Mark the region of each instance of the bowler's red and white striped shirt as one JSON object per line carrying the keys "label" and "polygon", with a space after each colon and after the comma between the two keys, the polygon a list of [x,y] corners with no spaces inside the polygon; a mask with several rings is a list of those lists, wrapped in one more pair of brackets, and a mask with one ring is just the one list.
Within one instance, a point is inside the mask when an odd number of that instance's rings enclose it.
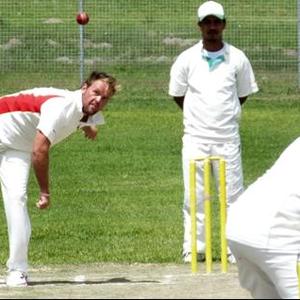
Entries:
{"label": "bowler's red and white striped shirt", "polygon": [[[34,138],[38,129],[48,138],[52,145],[59,142],[74,132],[81,125],[80,121],[83,116],[82,107],[82,95],[81,90],[71,91],[62,89],[50,88],[34,88],[34,89],[22,91],[18,93],[0,97],[0,144],[5,147],[12,148],[18,150],[31,152]],[[103,123],[103,116],[100,114],[90,117],[86,125],[94,125]]]}

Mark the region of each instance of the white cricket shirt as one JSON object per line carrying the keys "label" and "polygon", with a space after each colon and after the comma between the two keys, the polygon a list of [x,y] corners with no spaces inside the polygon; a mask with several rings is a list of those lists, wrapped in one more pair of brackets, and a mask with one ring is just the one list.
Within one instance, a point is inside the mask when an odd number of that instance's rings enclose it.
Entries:
{"label": "white cricket shirt", "polygon": [[241,110],[239,97],[247,96],[258,91],[258,89],[250,62],[242,51],[224,42],[224,54],[225,60],[212,70],[209,69],[208,63],[204,57],[204,52],[202,41],[200,42],[181,53],[172,66],[170,74],[169,90],[169,94],[174,97],[178,97],[185,96],[183,113],[184,123],[184,134],[196,139],[201,142],[208,143],[221,143],[239,140],[239,121]]}
{"label": "white cricket shirt", "polygon": [[227,221],[227,235],[228,239],[243,243],[250,246],[266,249],[281,250],[299,253],[300,247],[300,137],[290,144],[271,168],[245,191],[237,201],[230,206]]}
{"label": "white cricket shirt", "polygon": [[82,107],[82,95],[81,90],[73,91],[51,88],[35,88],[30,90],[26,90],[18,93],[0,97],[0,146],[28,152],[31,152],[34,138],[38,129],[48,138],[52,145],[59,142],[81,127],[88,125],[94,125],[103,124],[104,120],[101,112],[89,118],[86,123],[79,122],[83,116]]}

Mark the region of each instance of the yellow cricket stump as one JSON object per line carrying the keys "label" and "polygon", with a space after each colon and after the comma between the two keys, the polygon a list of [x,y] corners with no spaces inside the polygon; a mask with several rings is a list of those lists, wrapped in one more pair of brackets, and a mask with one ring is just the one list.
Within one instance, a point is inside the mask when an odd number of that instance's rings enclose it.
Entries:
{"label": "yellow cricket stump", "polygon": [[297,264],[297,268],[298,282],[298,286],[299,298],[300,300],[300,261],[298,261]]}
{"label": "yellow cricket stump", "polygon": [[219,190],[220,212],[220,225],[221,247],[221,271],[225,274],[228,270],[227,255],[227,247],[226,228],[227,206],[226,180],[226,163],[224,159],[220,159],[219,174]]}
{"label": "yellow cricket stump", "polygon": [[224,274],[228,269],[227,258],[227,254],[226,223],[226,211],[227,207],[226,194],[226,165],[225,161],[222,157],[214,156],[198,158],[190,161],[190,202],[191,224],[191,243],[192,247],[191,252],[192,256],[191,267],[193,273],[197,272],[197,223],[196,216],[197,210],[196,174],[197,169],[196,165],[197,161],[203,161],[204,165],[204,203],[205,225],[205,238],[206,248],[205,252],[206,268],[206,272],[208,273],[212,272],[212,217],[211,194],[210,190],[211,168],[211,162],[215,160],[219,161],[219,185],[220,219],[221,254],[221,270]]}
{"label": "yellow cricket stump", "polygon": [[209,273],[212,271],[212,217],[211,212],[212,208],[211,201],[210,184],[211,172],[210,165],[210,161],[207,157],[205,160],[204,158],[204,203],[205,225],[205,240],[206,248],[205,252],[206,268],[206,272]]}
{"label": "yellow cricket stump", "polygon": [[192,258],[191,262],[192,272],[195,273],[197,272],[197,238],[196,234],[197,234],[196,213],[196,165],[195,161],[191,161],[190,164],[190,204],[191,224],[191,236],[192,234],[191,243],[191,250]]}

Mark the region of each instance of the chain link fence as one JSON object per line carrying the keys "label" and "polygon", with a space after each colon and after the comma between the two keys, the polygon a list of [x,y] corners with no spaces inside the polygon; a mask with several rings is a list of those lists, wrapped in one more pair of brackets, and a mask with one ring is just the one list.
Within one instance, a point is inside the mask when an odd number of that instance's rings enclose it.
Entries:
{"label": "chain link fence", "polygon": [[[1,0],[0,5],[0,73],[15,72],[80,72],[80,55],[84,54],[83,64],[85,71],[102,66],[126,65],[131,66],[151,64],[163,65],[170,65],[176,56],[186,48],[197,42],[201,36],[197,26],[197,9],[203,0],[113,0],[109,1],[95,0]],[[284,70],[294,74],[297,83],[297,0],[222,0],[227,18],[227,27],[223,37],[229,42],[245,51],[256,70],[280,71]],[[83,48],[80,47],[80,27],[76,22],[76,16],[81,4],[90,17],[90,21],[83,29]]]}

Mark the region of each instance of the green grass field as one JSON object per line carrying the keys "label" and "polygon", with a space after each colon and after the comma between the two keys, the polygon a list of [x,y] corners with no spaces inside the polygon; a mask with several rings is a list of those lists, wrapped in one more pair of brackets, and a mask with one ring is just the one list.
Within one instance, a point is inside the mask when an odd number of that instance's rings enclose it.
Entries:
{"label": "green grass field", "polygon": [[[86,141],[79,131],[51,150],[51,181],[52,207],[46,211],[38,211],[35,207],[38,190],[35,178],[31,176],[29,187],[29,207],[32,224],[32,238],[30,246],[30,261],[31,265],[56,264],[76,264],[92,262],[170,262],[181,263],[182,229],[182,209],[183,187],[181,169],[182,114],[167,94],[168,88],[169,64],[153,65],[144,65],[100,66],[117,77],[122,88],[105,110],[106,125],[101,127],[97,142]],[[282,150],[300,134],[300,104],[295,72],[280,69],[271,70],[255,68],[260,92],[250,98],[243,107],[241,126],[242,146],[245,181],[246,187],[271,166]],[[74,71],[74,66],[64,69],[40,71],[33,70],[23,71],[23,65],[19,73],[14,69],[10,72],[0,72],[1,90],[6,93],[35,86],[51,85],[57,87],[73,89],[78,88],[78,73]],[[6,226],[2,201],[0,207],[0,216],[2,225],[0,229],[0,264],[4,267],[8,255]],[[215,233],[214,248],[214,258],[219,259],[217,235]],[[241,15],[246,14],[248,1],[239,1],[241,8]],[[274,43],[286,38],[284,30]],[[276,13],[286,16],[285,10],[281,7]],[[178,0],[178,9],[175,13],[180,14],[182,2]],[[133,14],[133,9],[128,2],[128,13]],[[217,217],[214,226],[216,231],[218,227]],[[255,9],[260,1],[253,1]],[[158,8],[163,12],[164,5]],[[1,26],[10,26],[4,22]],[[19,1],[12,1],[16,6]],[[256,35],[250,37],[255,41]],[[288,2],[282,1],[283,6]]]}
{"label": "green grass field", "polygon": [[[182,204],[181,146],[182,126],[182,113],[166,94],[166,76],[156,76],[154,71],[147,78],[147,84],[152,87],[146,91],[142,85],[144,70],[136,69],[132,75],[121,69],[113,71],[118,74],[123,88],[108,106],[105,112],[106,125],[100,128],[99,138],[96,142],[86,141],[80,131],[62,143],[54,147],[51,154],[51,169],[52,207],[47,211],[39,211],[34,207],[38,191],[33,175],[29,187],[30,195],[29,206],[33,227],[29,261],[34,264],[47,264],[100,262],[181,262],[182,222],[181,208]],[[297,90],[282,89],[281,93],[277,94],[278,85],[273,77],[274,85],[250,98],[243,108],[241,127],[245,180],[246,185],[250,184],[270,166],[287,144],[299,135],[300,103],[297,99]],[[3,213],[1,212],[3,226],[0,227],[1,242],[0,260],[4,265],[7,255],[6,230]],[[215,258],[219,257],[217,234],[215,234]],[[215,231],[219,227],[216,218]]]}

